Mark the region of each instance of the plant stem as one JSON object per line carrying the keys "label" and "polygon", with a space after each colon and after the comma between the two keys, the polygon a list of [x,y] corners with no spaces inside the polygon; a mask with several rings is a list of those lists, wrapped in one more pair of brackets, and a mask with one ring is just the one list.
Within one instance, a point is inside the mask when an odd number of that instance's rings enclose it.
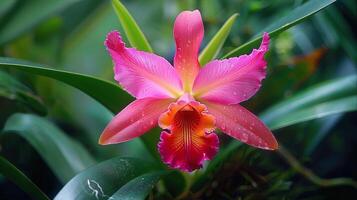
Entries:
{"label": "plant stem", "polygon": [[327,179],[321,178],[318,176],[311,170],[305,167],[284,147],[280,144],[278,151],[277,149],[278,154],[282,156],[292,168],[302,175],[308,180],[314,184],[315,184],[322,187],[331,187],[344,185],[353,187],[357,189],[357,182],[350,178],[337,178]]}

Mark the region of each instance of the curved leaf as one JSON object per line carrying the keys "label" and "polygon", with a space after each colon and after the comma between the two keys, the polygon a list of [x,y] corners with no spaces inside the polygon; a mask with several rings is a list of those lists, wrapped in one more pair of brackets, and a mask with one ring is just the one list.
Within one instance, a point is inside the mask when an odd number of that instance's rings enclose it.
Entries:
{"label": "curved leaf", "polygon": [[47,120],[38,116],[27,114],[15,114],[9,118],[4,127],[3,132],[15,133],[26,139],[37,151],[46,162],[58,178],[60,180],[65,183],[77,173],[82,170],[95,163],[95,161],[82,145],[73,140]]}
{"label": "curved leaf", "polygon": [[[337,0],[311,0],[300,6],[294,9],[286,16],[282,18],[265,29],[261,32],[269,32],[269,37],[274,38],[282,32],[300,23],[304,20],[335,2]],[[259,45],[262,39],[262,35],[246,43],[224,55],[223,58],[226,58],[240,55],[249,52],[253,48]]]}
{"label": "curved leaf", "polygon": [[2,26],[0,30],[0,45],[5,43],[19,36],[23,33],[45,20],[47,17],[59,12],[74,3],[78,2],[80,0],[65,0],[57,1],[39,0],[34,1],[21,1],[21,2],[16,10],[15,14],[10,17]]}
{"label": "curved leaf", "polygon": [[115,199],[126,200],[145,200],[148,194],[153,188],[163,175],[164,175],[168,172],[161,171],[157,172],[147,173],[136,178],[130,181],[119,189],[119,190],[112,195],[111,198]]}
{"label": "curved leaf", "polygon": [[44,76],[63,82],[72,86],[78,89],[97,100],[114,113],[116,113],[122,108],[128,104],[133,98],[119,87],[119,86],[113,83],[90,76],[66,71],[47,68],[40,65],[27,62],[16,59],[0,57],[0,67],[5,67],[11,69],[16,69],[27,73]]}
{"label": "curved leaf", "polygon": [[304,108],[291,113],[282,118],[277,121],[272,122],[267,125],[273,130],[299,123],[310,120],[315,119],[321,118],[329,115],[357,110],[357,95],[354,96],[343,98],[336,100],[330,101],[315,105]]}
{"label": "curved leaf", "polygon": [[119,19],[122,26],[131,45],[131,46],[143,51],[152,52],[154,52],[153,51],[145,36],[138,25],[137,24],[134,19],[130,14],[129,12],[122,3],[118,0],[112,0],[113,7]]}
{"label": "curved leaf", "polygon": [[47,113],[47,109],[43,103],[39,98],[32,94],[31,90],[20,82],[8,74],[4,72],[0,71],[0,96],[12,100],[14,100],[26,106],[39,114],[44,115]]}
{"label": "curved leaf", "polygon": [[356,94],[357,90],[357,76],[355,75],[345,77],[327,81],[316,85],[304,90],[301,92],[281,102],[274,105],[266,110],[260,114],[260,118],[268,125],[279,123],[280,120],[284,119],[287,115],[299,110],[299,109],[303,109],[309,106],[323,102],[329,100],[335,99],[340,97],[344,97]]}
{"label": "curved leaf", "polygon": [[[117,113],[131,101],[134,99],[129,94],[124,91],[116,84],[100,79],[87,75],[60,70],[53,69],[42,67],[40,65],[27,62],[11,58],[0,57],[0,67],[5,67],[11,69],[15,69],[31,74],[39,75],[48,77],[63,82],[76,88],[80,90],[95,99],[102,104],[112,112]],[[142,140],[148,148],[148,150],[156,159],[157,157],[156,143],[149,142],[153,139],[142,137]]]}
{"label": "curved leaf", "polygon": [[203,66],[210,61],[216,58],[220,51],[225,41],[228,36],[233,25],[238,15],[239,14],[235,13],[228,19],[220,29],[214,36],[207,45],[202,51],[199,56],[199,61],[201,66]]}
{"label": "curved leaf", "polygon": [[12,164],[7,160],[4,157],[0,156],[0,173],[10,180],[14,183],[25,192],[34,199],[41,200],[49,200],[49,199],[32,181],[24,174]]}
{"label": "curved leaf", "polygon": [[142,160],[131,158],[116,157],[106,161],[102,162],[83,171],[70,180],[60,191],[55,198],[55,200],[87,200],[110,199],[109,197],[113,194],[120,188],[130,181],[139,176],[146,173],[154,171],[155,169],[154,165]]}

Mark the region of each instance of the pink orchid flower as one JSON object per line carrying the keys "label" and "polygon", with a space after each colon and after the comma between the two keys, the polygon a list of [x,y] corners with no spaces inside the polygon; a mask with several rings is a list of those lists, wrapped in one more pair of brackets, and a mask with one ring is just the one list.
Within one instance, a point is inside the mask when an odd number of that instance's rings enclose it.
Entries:
{"label": "pink orchid flower", "polygon": [[116,115],[103,132],[99,140],[99,144],[111,144],[124,142],[140,136],[151,129],[158,125],[163,129],[158,145],[158,149],[163,161],[171,167],[189,172],[201,168],[204,161],[212,159],[219,149],[219,140],[214,131],[217,127],[223,132],[240,141],[259,148],[273,150],[278,148],[277,142],[270,130],[253,114],[238,104],[248,99],[257,92],[266,73],[266,62],[263,57],[268,50],[269,40],[269,35],[265,32],[259,49],[254,49],[251,54],[222,60],[213,60],[201,68],[198,59],[198,51],[203,38],[204,30],[200,12],[196,11],[185,11],[179,14],[176,19],[173,32],[176,44],[176,53],[174,59],[174,67],[164,58],[154,54],[126,47],[118,31],[108,33],[105,43],[114,63],[115,80],[129,93],[137,99]]}

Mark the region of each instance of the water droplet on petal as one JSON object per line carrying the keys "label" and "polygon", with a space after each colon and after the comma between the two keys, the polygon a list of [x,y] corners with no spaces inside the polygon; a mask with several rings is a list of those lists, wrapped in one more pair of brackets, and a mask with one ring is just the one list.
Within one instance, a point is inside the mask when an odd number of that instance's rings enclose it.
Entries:
{"label": "water droplet on petal", "polygon": [[244,133],[240,136],[242,137],[240,138],[242,142],[247,142],[248,140],[248,134]]}

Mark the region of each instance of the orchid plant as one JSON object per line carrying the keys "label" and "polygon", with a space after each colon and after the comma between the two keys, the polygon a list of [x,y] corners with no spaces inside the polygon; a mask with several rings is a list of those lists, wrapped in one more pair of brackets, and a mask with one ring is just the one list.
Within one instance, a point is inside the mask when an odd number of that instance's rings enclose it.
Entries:
{"label": "orchid plant", "polygon": [[204,33],[204,29],[201,15],[198,10],[181,12],[177,17],[174,26],[173,33],[176,44],[176,50],[173,66],[164,58],[154,54],[126,47],[119,32],[115,31],[110,32],[105,40],[105,44],[114,64],[114,78],[126,91],[137,99],[116,115],[104,130],[98,142],[104,145],[124,142],[140,136],[158,125],[163,129],[157,146],[163,162],[173,168],[189,172],[201,168],[205,160],[212,160],[219,148],[219,140],[215,130],[219,129],[224,133],[242,142],[261,149],[274,150],[278,148],[278,143],[269,129],[253,114],[238,104],[249,99],[258,91],[265,76],[267,63],[263,58],[269,47],[269,35],[265,32],[260,47],[249,54],[222,60],[214,60],[201,67],[198,58],[198,54]]}
{"label": "orchid plant", "polygon": [[[300,199],[304,197],[324,199],[344,198],[355,199],[357,184],[355,177],[355,140],[357,101],[357,81],[355,41],[352,36],[354,12],[350,8],[354,0],[264,1],[126,1],[114,0],[102,2],[94,0],[80,1],[12,1],[0,1],[0,172],[0,199],[73,200],[132,199],[138,200],[221,199]],[[171,45],[161,45],[172,36],[165,31],[172,28],[168,21],[179,9],[201,9],[203,18],[198,10],[180,12],[177,17],[173,29],[176,52],[172,61],[156,55],[152,51],[170,52]],[[240,104],[254,96],[254,103],[250,108],[259,113],[260,119]],[[121,32],[108,30],[108,25],[114,26],[119,18]],[[114,64],[114,78],[119,84],[115,83],[106,71],[112,67],[111,58]],[[47,78],[64,83],[73,88],[59,86]],[[271,131],[279,131],[279,146]],[[152,47],[141,28],[151,35]],[[128,141],[140,137],[134,141],[121,145],[109,145]],[[205,23],[205,48],[202,44],[204,34],[203,20]],[[260,151],[249,146],[275,151]],[[322,10],[318,17],[306,20]],[[265,59],[269,53],[269,68]],[[266,31],[256,36],[258,30]],[[264,89],[260,89],[264,78]],[[138,24],[134,17],[141,19]],[[118,113],[113,119],[112,113]]]}

